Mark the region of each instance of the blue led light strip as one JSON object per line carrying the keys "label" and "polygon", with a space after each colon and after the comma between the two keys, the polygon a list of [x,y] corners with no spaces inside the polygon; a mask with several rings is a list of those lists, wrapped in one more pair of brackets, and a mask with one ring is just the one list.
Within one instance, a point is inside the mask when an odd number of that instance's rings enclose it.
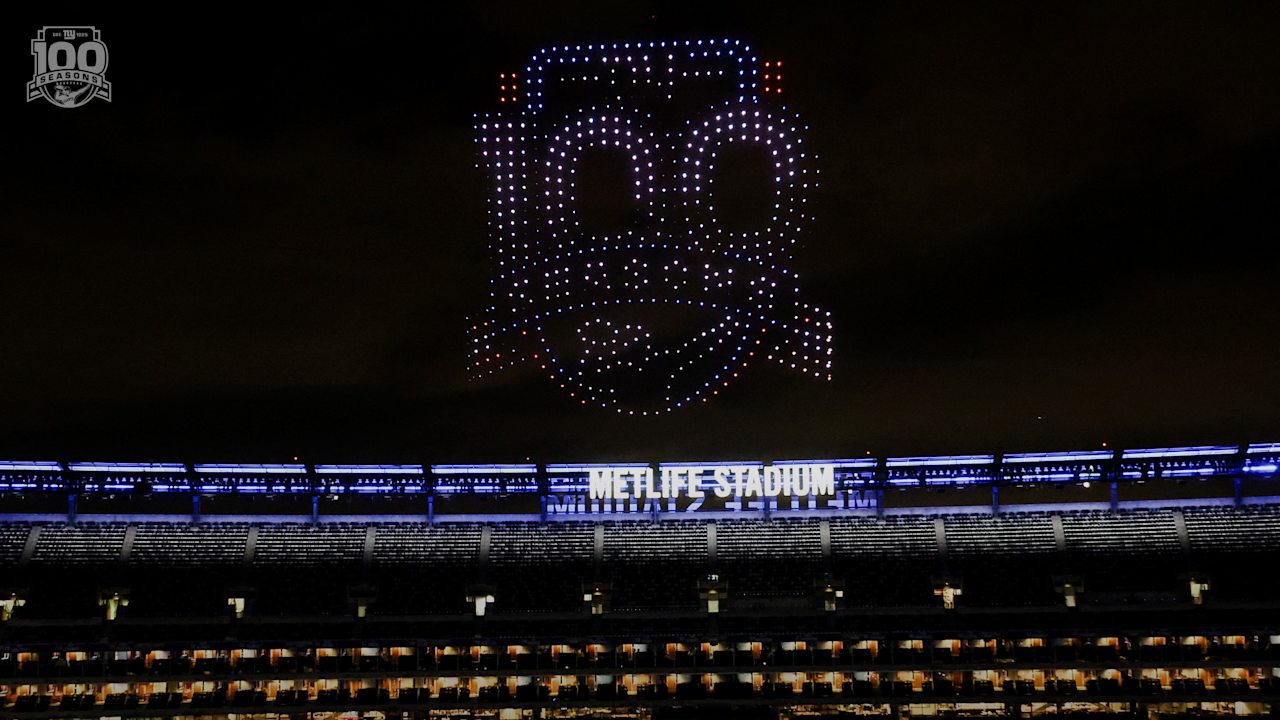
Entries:
{"label": "blue led light strip", "polygon": [[204,474],[306,474],[306,466],[299,464],[200,464],[194,466],[194,472]]}
{"label": "blue led light strip", "polygon": [[424,475],[424,467],[420,465],[315,465],[315,472],[320,475]]}
{"label": "blue led light strip", "polygon": [[[309,482],[307,464],[205,464],[104,462],[0,461],[0,491],[123,491],[143,486],[153,492],[424,493],[537,493],[542,487],[552,492],[580,491],[592,470],[602,468],[716,468],[740,466],[763,467],[760,461],[733,461],[650,463],[473,464],[415,465],[316,465],[309,469],[324,481]],[[1007,454],[999,457],[990,454],[777,461],[774,466],[829,464],[843,480],[871,486],[881,483],[895,487],[1044,482],[1052,483],[1093,481],[1107,479],[1137,480],[1167,478],[1256,477],[1280,474],[1280,443],[1257,443],[1245,446],[1200,446]],[[172,478],[190,473],[200,478],[189,482]],[[142,476],[153,476],[158,482],[143,482]]]}
{"label": "blue led light strip", "polygon": [[178,463],[117,463],[95,462],[68,463],[68,469],[73,472],[96,473],[158,473],[179,474],[187,472],[185,465]]}

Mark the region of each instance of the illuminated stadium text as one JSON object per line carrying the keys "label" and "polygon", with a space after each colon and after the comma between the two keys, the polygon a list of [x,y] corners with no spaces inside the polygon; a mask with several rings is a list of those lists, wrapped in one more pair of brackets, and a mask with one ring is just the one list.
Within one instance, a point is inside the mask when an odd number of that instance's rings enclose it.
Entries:
{"label": "illuminated stadium text", "polygon": [[652,467],[608,467],[592,468],[589,473],[589,499],[594,500],[705,498],[708,494],[720,498],[807,497],[830,496],[835,494],[834,466],[830,464],[789,464],[785,465],[695,466],[665,467],[656,473]]}

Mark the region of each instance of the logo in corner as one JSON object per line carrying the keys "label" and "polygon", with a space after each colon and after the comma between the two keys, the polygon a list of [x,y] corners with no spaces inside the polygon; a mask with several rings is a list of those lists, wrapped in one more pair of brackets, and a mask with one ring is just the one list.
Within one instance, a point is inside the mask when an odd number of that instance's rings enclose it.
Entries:
{"label": "logo in corner", "polygon": [[111,98],[111,84],[104,77],[108,64],[108,52],[99,31],[91,26],[45,26],[31,43],[35,72],[27,87],[27,102],[43,97],[58,107],[71,108],[82,106],[97,96],[109,102]]}

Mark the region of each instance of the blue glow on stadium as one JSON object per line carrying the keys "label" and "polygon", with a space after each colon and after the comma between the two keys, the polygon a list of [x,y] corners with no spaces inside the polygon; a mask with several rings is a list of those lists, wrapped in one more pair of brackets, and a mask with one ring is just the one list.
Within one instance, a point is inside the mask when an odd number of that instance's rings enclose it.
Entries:
{"label": "blue glow on stadium", "polygon": [[774,461],[774,465],[781,466],[805,464],[829,464],[835,466],[838,470],[842,469],[846,470],[853,469],[867,469],[876,467],[878,461],[873,458],[860,458],[856,459],[833,459],[811,460],[784,460]]}
{"label": "blue glow on stadium", "polygon": [[424,475],[424,468],[420,465],[315,465],[315,473],[322,475]]}
{"label": "blue glow on stadium", "polygon": [[1128,450],[1122,455],[1122,459],[1141,459],[1216,456],[1223,455],[1232,455],[1239,452],[1239,448],[1235,446],[1200,446],[1196,447],[1158,448]]}
{"label": "blue glow on stadium", "polygon": [[185,465],[174,463],[116,463],[94,462],[70,463],[67,468],[73,472],[98,473],[186,473]]}
{"label": "blue glow on stadium", "polygon": [[1114,452],[1102,450],[1100,451],[1075,451],[1040,453],[1015,453],[1004,455],[1002,459],[1004,463],[1012,464],[1035,463],[1053,463],[1098,460],[1108,460],[1114,458]]}
{"label": "blue glow on stadium", "polygon": [[703,467],[714,468],[719,467],[760,466],[763,464],[759,461],[716,461],[714,462],[675,462],[661,463],[659,468],[680,468]]}
{"label": "blue glow on stadium", "polygon": [[1059,472],[1057,473],[1034,473],[1018,476],[1019,481],[1032,482],[1061,482],[1083,480],[1092,480],[1100,477],[1100,473],[1081,473]]}
{"label": "blue glow on stadium", "polygon": [[532,474],[537,472],[537,466],[530,464],[490,464],[488,465],[431,465],[431,472],[435,475],[481,475],[494,473],[499,474]]}
{"label": "blue glow on stadium", "polygon": [[994,455],[966,455],[961,456],[917,457],[911,457],[889,458],[886,463],[888,467],[919,467],[987,465],[994,462]]}
{"label": "blue glow on stadium", "polygon": [[[549,496],[586,492],[590,473],[601,470],[648,470],[654,473],[689,471],[712,472],[719,469],[765,468],[760,461],[729,461],[642,463],[395,464],[203,464],[104,462],[4,461],[0,463],[0,491],[72,492],[81,494],[134,492],[223,495],[238,494],[295,496],[394,495],[459,496],[464,495],[532,495]],[[1103,481],[1126,482],[1273,476],[1280,470],[1280,443],[1262,443],[1243,446],[1206,446],[1028,453],[989,454],[777,461],[772,465],[782,468],[821,464],[834,468],[837,492],[922,487],[941,489],[950,487],[1055,485]]]}
{"label": "blue glow on stadium", "polygon": [[58,472],[62,470],[61,464],[56,462],[16,461],[0,461],[0,472],[8,471],[17,472],[25,471],[40,472]]}
{"label": "blue glow on stadium", "polygon": [[194,472],[204,474],[304,474],[308,471],[305,465],[295,464],[200,464],[194,466]]}
{"label": "blue glow on stadium", "polygon": [[585,464],[551,464],[546,466],[547,474],[554,475],[565,473],[579,474],[606,467],[613,468],[629,467],[632,468],[645,468],[649,467],[649,463],[589,463]]}

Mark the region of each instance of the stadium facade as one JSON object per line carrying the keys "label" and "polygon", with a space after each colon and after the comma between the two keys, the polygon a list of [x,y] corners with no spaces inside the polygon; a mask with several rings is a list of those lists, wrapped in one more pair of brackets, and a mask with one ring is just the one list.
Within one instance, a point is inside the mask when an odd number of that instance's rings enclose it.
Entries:
{"label": "stadium facade", "polygon": [[1280,443],[1124,450],[801,461],[600,465],[373,465],[0,462],[0,712],[6,717],[598,717],[1059,716],[1063,717],[1273,715],[1280,692],[1280,606],[1276,562],[1280,539]]}

